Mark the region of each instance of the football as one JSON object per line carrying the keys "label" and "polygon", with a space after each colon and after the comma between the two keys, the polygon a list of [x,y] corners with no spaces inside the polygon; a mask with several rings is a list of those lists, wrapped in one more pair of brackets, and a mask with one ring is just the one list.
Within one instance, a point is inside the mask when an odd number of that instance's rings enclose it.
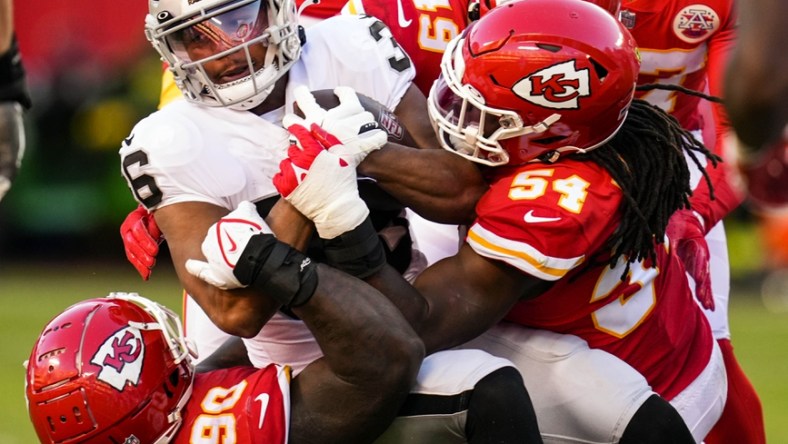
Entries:
{"label": "football", "polygon": [[[377,182],[372,179],[360,177],[358,183],[359,195],[365,201],[372,212],[373,222],[377,230],[387,225],[390,217],[397,215],[404,207],[398,200],[378,186]],[[401,126],[396,116],[377,101],[367,96],[356,93],[363,108],[372,113],[376,120],[387,133],[389,141],[407,146],[417,146],[405,128]],[[311,91],[317,103],[324,109],[332,109],[340,104],[332,89]],[[295,113],[303,117],[302,113],[295,103],[294,109]]]}
{"label": "football", "polygon": [[[363,108],[372,113],[379,125],[387,132],[389,142],[413,147],[417,146],[411,136],[404,127],[401,126],[395,114],[390,111],[377,101],[367,96],[356,93]],[[339,100],[330,89],[311,91],[316,101],[321,107],[327,110],[335,107],[339,105]],[[295,113],[302,117],[304,116],[295,104]]]}

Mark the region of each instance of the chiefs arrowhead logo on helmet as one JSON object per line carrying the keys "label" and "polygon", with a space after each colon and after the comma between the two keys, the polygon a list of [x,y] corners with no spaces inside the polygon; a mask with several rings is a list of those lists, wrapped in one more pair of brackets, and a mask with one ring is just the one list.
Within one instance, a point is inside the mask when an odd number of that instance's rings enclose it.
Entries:
{"label": "chiefs arrowhead logo on helmet", "polygon": [[590,90],[589,73],[588,69],[576,69],[575,60],[570,60],[535,72],[515,84],[512,89],[517,96],[537,105],[553,109],[579,109],[579,98],[589,96]]}
{"label": "chiefs arrowhead logo on helmet", "polygon": [[139,383],[144,357],[144,342],[139,329],[127,327],[118,331],[104,341],[90,361],[94,365],[102,367],[96,379],[103,381],[119,391],[123,391],[127,381],[135,386]]}

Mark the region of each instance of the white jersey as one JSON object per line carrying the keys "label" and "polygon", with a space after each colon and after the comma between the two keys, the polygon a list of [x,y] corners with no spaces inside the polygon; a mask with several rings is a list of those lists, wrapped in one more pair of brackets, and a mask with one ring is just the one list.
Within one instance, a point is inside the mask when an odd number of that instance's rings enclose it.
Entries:
{"label": "white jersey", "polygon": [[[120,149],[123,173],[136,199],[150,210],[181,202],[205,202],[232,210],[243,200],[255,202],[278,194],[272,182],[289,145],[287,131],[280,125],[285,113],[293,110],[293,89],[304,84],[312,90],[331,89],[337,86],[348,86],[394,110],[416,75],[410,60],[394,41],[388,28],[374,17],[342,16],[328,19],[306,29],[306,41],[299,60],[291,67],[286,88],[286,106],[261,116],[245,111],[203,106],[183,100],[176,100],[138,123]],[[304,324],[277,314],[256,337],[246,341],[253,365],[260,367],[273,363],[291,364],[295,374],[322,353]],[[193,315],[200,308],[189,298],[185,309],[187,336],[196,340],[200,358],[206,357],[227,337],[202,314]]]}
{"label": "white jersey", "polygon": [[370,17],[341,16],[328,19],[307,30],[307,40],[300,58],[290,69],[286,93],[286,107],[269,113],[261,117],[249,112],[216,107],[207,107],[180,100],[171,103],[138,123],[120,149],[123,171],[136,198],[149,210],[180,202],[206,202],[233,210],[241,200],[257,201],[278,194],[271,181],[281,160],[286,156],[289,135],[280,124],[285,112],[292,112],[294,99],[292,93],[295,87],[306,84],[311,90],[332,89],[337,86],[349,86],[393,110],[409,87],[415,72],[408,58],[390,37],[390,31],[379,21]]}

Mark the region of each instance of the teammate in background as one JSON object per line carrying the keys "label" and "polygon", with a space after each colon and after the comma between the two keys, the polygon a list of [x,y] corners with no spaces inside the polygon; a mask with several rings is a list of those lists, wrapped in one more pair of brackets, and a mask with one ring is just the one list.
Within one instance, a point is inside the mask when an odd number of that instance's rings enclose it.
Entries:
{"label": "teammate in background", "polygon": [[[371,442],[387,428],[376,443],[399,442],[403,417],[388,425],[408,391],[407,381],[414,381],[424,347],[393,305],[374,289],[330,268],[317,265],[316,274],[320,280],[311,299],[295,309],[327,350],[324,358],[314,362],[296,377],[291,376],[289,367],[272,364],[264,368],[238,367],[195,373],[192,347],[183,336],[180,321],[172,311],[137,294],[117,293],[76,303],[51,320],[40,335],[26,364],[26,397],[30,416],[41,443],[69,442],[166,443],[220,442],[261,443],[338,442]],[[429,393],[414,395],[407,402],[417,408],[453,385],[445,384]],[[507,362],[476,351],[465,352],[469,362],[479,362],[475,355],[485,356],[485,368],[505,367]],[[458,437],[429,434],[406,437],[417,442],[454,442]],[[525,394],[522,384],[507,386],[507,408],[518,408],[517,394]],[[466,419],[471,433],[485,433],[487,429],[474,430],[476,412],[470,408]],[[442,360],[445,354],[432,355],[426,368]],[[489,437],[470,437],[469,443],[491,442]],[[416,388],[420,389],[425,375],[420,373]],[[537,441],[518,440],[502,442],[541,442],[536,432]],[[458,388],[467,381],[455,380]],[[464,361],[451,363],[461,367]]]}
{"label": "teammate in background", "polygon": [[[467,27],[469,23],[478,19],[496,6],[506,3],[511,0],[438,0],[427,2],[420,2],[409,0],[349,0],[342,9],[342,14],[374,16],[384,22],[392,31],[393,36],[413,61],[416,68],[416,77],[414,82],[426,96],[440,73],[440,61],[447,44]],[[611,12],[615,17],[620,0],[588,0]]]}
{"label": "teammate in background", "polygon": [[0,0],[0,201],[4,197],[10,188],[20,166],[24,155],[25,139],[22,114],[24,109],[30,109],[31,103],[25,80],[25,73],[14,32],[12,0]]}
{"label": "teammate in background", "polygon": [[784,55],[784,42],[788,41],[788,28],[784,24],[784,17],[788,16],[788,3],[780,0],[751,0],[738,3],[739,18],[738,38],[727,67],[724,86],[726,107],[733,127],[744,149],[738,160],[745,176],[751,209],[758,217],[768,274],[764,281],[762,293],[767,300],[772,297],[781,300],[785,271],[788,267],[788,251],[785,240],[788,236],[788,143],[788,84],[788,59]]}
{"label": "teammate in background", "polygon": [[[426,269],[414,283],[427,300],[402,292],[387,292],[415,325],[430,352],[469,343],[513,360],[523,374],[540,420],[540,430],[559,431],[545,438],[578,436],[580,421],[592,418],[602,436],[584,437],[599,442],[700,442],[723,411],[726,387],[724,364],[705,317],[694,300],[671,244],[661,245],[670,213],[689,204],[689,171],[683,154],[713,156],[663,113],[642,101],[631,104],[638,67],[635,42],[619,22],[596,6],[572,0],[522,0],[494,9],[451,43],[443,59],[442,76],[431,91],[429,104],[442,146],[490,168],[483,170],[491,187],[477,206],[478,217],[459,253]],[[315,115],[298,99],[307,121],[289,115],[284,121],[304,150],[291,148],[274,181],[280,193],[312,221],[324,243],[360,245],[359,235],[337,229],[347,224],[345,218],[365,205],[357,196],[355,177],[345,178],[331,156],[335,142],[305,143],[303,132],[315,134]],[[621,431],[628,415],[618,409],[626,401],[633,411],[650,394],[639,390],[629,374],[615,367],[616,391],[580,382],[586,370],[593,373],[600,362],[566,361],[577,377],[555,380],[555,374],[540,372],[538,352],[547,360],[582,354],[586,342],[559,342],[564,335],[531,336],[539,332],[515,324],[579,335],[592,346],[622,358],[644,375],[656,391],[672,401],[684,419],[675,418],[673,433],[657,436],[638,429],[636,438]],[[385,166],[386,181],[409,180],[412,172],[432,172],[433,151],[403,148],[372,151],[366,159],[378,158],[372,165]],[[223,251],[205,251],[209,262],[190,272],[226,289],[256,281],[244,273],[256,253],[248,248],[237,265],[223,260]],[[576,415],[542,415],[557,403],[567,412],[575,408]],[[607,406],[589,411],[587,402]],[[359,170],[370,171],[365,160]],[[608,429],[611,420],[620,427]],[[340,202],[327,207],[320,202]],[[653,199],[655,185],[660,199]]]}
{"label": "teammate in background", "polygon": [[779,144],[781,139],[788,139],[785,134],[788,123],[788,104],[785,99],[788,95],[788,60],[785,56],[785,43],[788,39],[788,29],[785,25],[785,19],[788,15],[788,3],[783,0],[747,0],[738,3],[739,18],[738,40],[735,45],[728,64],[724,86],[725,105],[730,116],[731,122],[740,140],[749,148],[755,150],[764,150]]}
{"label": "teammate in background", "polygon": [[[668,235],[678,242],[677,251],[694,283],[696,296],[706,310],[715,338],[719,342],[725,361],[728,379],[729,397],[723,416],[707,439],[708,444],[746,442],[756,444],[766,442],[762,410],[758,396],[734,355],[728,318],[728,304],[730,289],[730,274],[726,234],[721,220],[743,202],[744,194],[737,176],[730,138],[731,130],[722,104],[712,104],[713,125],[704,121],[704,107],[709,104],[697,96],[678,91],[653,90],[638,93],[638,97],[658,106],[678,119],[683,127],[725,159],[725,163],[707,170],[713,179],[714,189],[713,199],[697,171],[693,171],[692,184],[695,191],[691,200],[692,210],[681,210],[672,217]],[[725,66],[736,39],[736,13],[733,0],[710,0],[699,3],[687,0],[653,1],[623,0],[620,18],[637,40],[642,60],[638,85],[658,83],[702,92],[707,89],[712,96],[722,97]]]}

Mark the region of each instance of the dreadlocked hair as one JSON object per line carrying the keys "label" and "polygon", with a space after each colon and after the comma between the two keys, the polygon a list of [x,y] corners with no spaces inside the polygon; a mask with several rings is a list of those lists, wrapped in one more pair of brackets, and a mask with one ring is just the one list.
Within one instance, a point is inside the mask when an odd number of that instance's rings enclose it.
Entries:
{"label": "dreadlocked hair", "polygon": [[624,197],[620,207],[622,212],[621,221],[606,245],[612,253],[608,263],[614,267],[620,257],[625,256],[628,260],[622,279],[628,272],[630,263],[647,259],[656,260],[656,245],[663,243],[668,220],[675,211],[690,207],[689,198],[692,194],[689,169],[684,154],[699,168],[709,186],[713,197],[713,188],[708,174],[699,160],[699,155],[705,156],[715,167],[721,158],[712,153],[679,124],[677,120],[659,108],[639,99],[635,99],[630,106],[627,117],[621,129],[610,141],[598,148],[586,153],[572,155],[575,159],[594,162],[606,169],[621,189]]}

